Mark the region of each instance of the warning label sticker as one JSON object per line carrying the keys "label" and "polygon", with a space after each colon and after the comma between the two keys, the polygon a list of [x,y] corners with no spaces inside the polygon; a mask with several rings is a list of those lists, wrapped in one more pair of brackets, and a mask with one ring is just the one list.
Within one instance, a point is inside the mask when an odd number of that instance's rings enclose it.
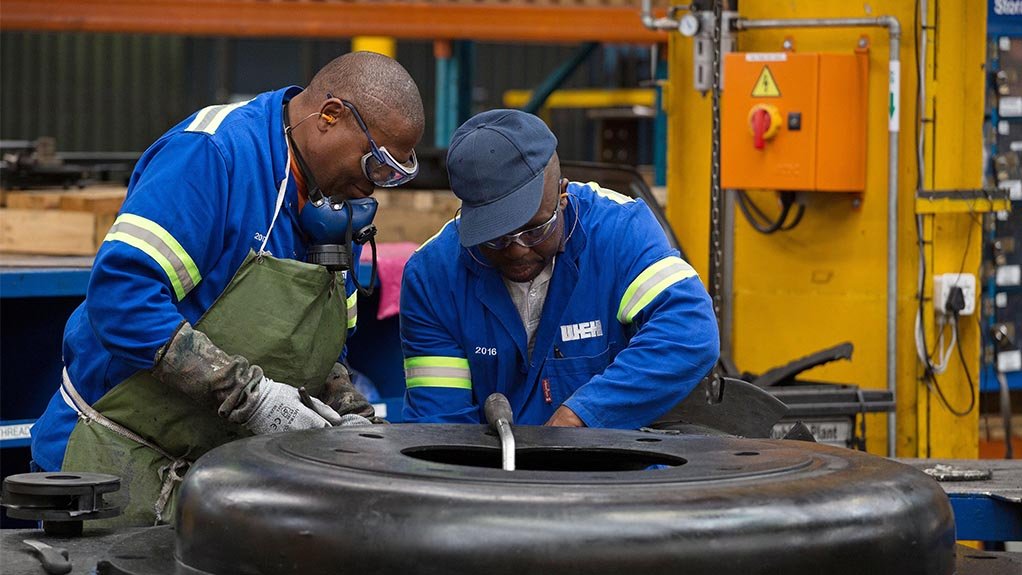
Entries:
{"label": "warning label sticker", "polygon": [[781,94],[773,75],[768,66],[764,66],[753,88],[751,96],[756,97],[780,97]]}

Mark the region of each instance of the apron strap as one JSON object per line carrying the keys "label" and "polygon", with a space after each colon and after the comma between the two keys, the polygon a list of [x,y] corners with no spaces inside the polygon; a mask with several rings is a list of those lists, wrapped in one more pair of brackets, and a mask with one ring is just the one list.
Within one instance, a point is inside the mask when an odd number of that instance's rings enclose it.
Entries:
{"label": "apron strap", "polygon": [[289,179],[291,166],[291,151],[289,146],[284,177],[279,186],[278,190],[278,194],[276,199],[275,210],[268,229],[264,236],[263,242],[260,247],[258,255],[262,256],[267,253],[265,249],[282,206],[286,191],[287,184]]}
{"label": "apron strap", "polygon": [[84,400],[74,386],[65,367],[62,372],[62,384],[60,390],[62,396],[66,403],[74,409],[85,423],[95,422],[116,434],[129,440],[152,450],[171,462],[161,467],[158,472],[162,484],[160,494],[154,506],[157,526],[162,520],[162,514],[176,484],[183,480],[183,476],[179,471],[192,463],[184,457],[174,457],[155,444],[101,414]]}

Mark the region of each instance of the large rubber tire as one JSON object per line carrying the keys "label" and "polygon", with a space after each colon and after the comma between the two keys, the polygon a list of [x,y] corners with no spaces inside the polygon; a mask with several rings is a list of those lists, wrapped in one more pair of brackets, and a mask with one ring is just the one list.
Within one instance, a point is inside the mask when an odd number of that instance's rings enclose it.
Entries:
{"label": "large rubber tire", "polygon": [[233,442],[203,455],[185,479],[177,509],[176,557],[181,572],[204,574],[464,573],[495,575],[600,573],[750,575],[760,573],[861,574],[865,573],[948,574],[954,569],[954,525],[949,500],[935,481],[908,466],[850,450],[797,442],[586,429],[515,427],[519,471],[501,471],[499,441],[482,425],[392,425],[334,429],[256,437]]}

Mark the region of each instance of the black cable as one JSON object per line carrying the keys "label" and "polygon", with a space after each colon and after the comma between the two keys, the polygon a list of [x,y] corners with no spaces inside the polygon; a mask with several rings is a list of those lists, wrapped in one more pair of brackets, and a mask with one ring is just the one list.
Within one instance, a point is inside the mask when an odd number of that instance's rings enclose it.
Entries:
{"label": "black cable", "polygon": [[794,202],[794,192],[781,192],[781,212],[775,220],[771,220],[747,195],[743,190],[738,190],[737,195],[737,202],[740,209],[749,223],[758,233],[771,234],[781,230],[790,230],[801,221],[805,206],[800,205],[794,221],[785,228],[785,224]]}
{"label": "black cable", "polygon": [[806,206],[803,204],[798,204],[798,210],[795,215],[791,222],[781,227],[781,231],[788,231],[795,228],[801,221],[806,210]]}
{"label": "black cable", "polygon": [[951,408],[951,407],[943,397],[946,407],[956,415],[961,416],[968,415],[974,410],[976,402],[976,394],[975,385],[966,361],[962,347],[960,335],[958,331],[957,314],[954,325],[956,341],[956,345],[959,357],[969,385],[970,397],[969,407],[962,413],[960,413]]}

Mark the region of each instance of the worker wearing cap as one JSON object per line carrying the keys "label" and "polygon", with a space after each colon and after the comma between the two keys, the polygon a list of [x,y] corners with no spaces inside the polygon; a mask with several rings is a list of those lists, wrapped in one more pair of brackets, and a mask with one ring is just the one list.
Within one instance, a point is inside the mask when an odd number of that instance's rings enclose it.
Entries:
{"label": "worker wearing cap", "polygon": [[516,423],[619,428],[635,428],[648,425],[684,398],[715,364],[719,351],[717,327],[708,296],[694,269],[672,248],[647,205],[592,183],[569,182],[561,178],[554,135],[538,117],[515,110],[494,110],[472,117],[453,134],[447,161],[452,190],[462,201],[461,212],[412,256],[404,271],[401,299],[401,333],[406,381],[404,416],[408,422],[484,422],[483,403],[488,395],[497,391],[508,396]]}
{"label": "worker wearing cap", "polygon": [[[354,275],[305,261],[321,237],[352,238],[352,222],[368,208],[375,214],[374,186],[396,186],[413,178],[418,170],[413,149],[423,132],[423,109],[416,85],[398,62],[379,54],[351,53],[334,60],[317,73],[306,90],[294,86],[262,94],[246,102],[206,107],[168,131],[141,156],[130,179],[126,201],[96,256],[85,301],[69,318],[63,341],[64,382],[32,429],[33,465],[45,471],[89,471],[116,474],[122,477],[120,524],[143,525],[170,518],[174,489],[192,461],[214,447],[241,436],[363,422],[374,413],[339,363],[347,334],[357,321]],[[359,248],[348,241],[347,264],[358,261]]]}

